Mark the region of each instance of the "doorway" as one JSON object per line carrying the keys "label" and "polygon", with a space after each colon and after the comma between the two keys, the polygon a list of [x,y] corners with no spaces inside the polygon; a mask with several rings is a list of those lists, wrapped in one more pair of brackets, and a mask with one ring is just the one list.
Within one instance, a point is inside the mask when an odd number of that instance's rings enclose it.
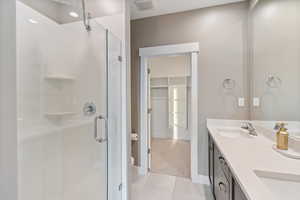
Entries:
{"label": "doorway", "polygon": [[[198,130],[198,96],[198,57],[199,47],[198,43],[181,44],[143,48],[140,49],[141,65],[141,71],[140,105],[141,105],[139,118],[140,122],[140,174],[146,174],[151,170],[170,173],[174,175],[189,176],[193,182],[197,182],[198,176],[198,138],[197,134]],[[180,76],[175,76],[171,74],[162,77],[164,73],[159,65],[154,66],[153,63],[158,62],[163,57],[171,60],[177,57],[187,59],[190,67]],[[181,170],[186,166],[179,167],[183,162],[183,154],[188,155],[189,159],[188,170]],[[180,146],[188,146],[189,150],[185,151],[180,148]],[[170,72],[174,72],[173,64],[169,64]],[[186,145],[178,143],[179,140],[186,140]],[[165,98],[164,103],[153,101],[156,98],[161,101]],[[162,158],[169,158],[169,160],[161,160],[163,152],[166,154]],[[189,114],[188,109],[197,111]],[[179,97],[184,103],[178,104]],[[165,129],[165,131],[157,131],[156,128],[161,129]],[[178,160],[179,164],[175,164],[174,160]],[[177,155],[171,160],[173,154]],[[152,65],[153,69],[148,69]],[[165,127],[161,127],[162,122]],[[170,163],[174,164],[170,168]],[[160,147],[164,146],[163,151]],[[156,66],[159,69],[154,70]],[[156,114],[155,110],[159,111]],[[176,151],[175,145],[178,149]]]}
{"label": "doorway", "polygon": [[149,131],[149,140],[150,144],[149,171],[155,173],[190,178],[190,119],[191,92],[190,77],[191,73],[190,55],[186,54],[182,54],[180,55],[174,55],[160,56],[149,58],[148,69],[150,82],[148,86],[149,96],[148,100],[149,108],[148,117],[149,123],[148,127]]}

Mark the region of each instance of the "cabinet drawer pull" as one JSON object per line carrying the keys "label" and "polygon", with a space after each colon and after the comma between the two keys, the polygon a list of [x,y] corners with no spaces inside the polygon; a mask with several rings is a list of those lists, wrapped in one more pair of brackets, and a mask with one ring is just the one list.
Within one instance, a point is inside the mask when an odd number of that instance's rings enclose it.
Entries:
{"label": "cabinet drawer pull", "polygon": [[222,182],[219,182],[218,187],[219,185],[219,190],[221,191],[225,191],[223,192],[226,193],[226,184]]}
{"label": "cabinet drawer pull", "polygon": [[224,158],[221,156],[219,158],[220,163],[223,165],[226,163]]}

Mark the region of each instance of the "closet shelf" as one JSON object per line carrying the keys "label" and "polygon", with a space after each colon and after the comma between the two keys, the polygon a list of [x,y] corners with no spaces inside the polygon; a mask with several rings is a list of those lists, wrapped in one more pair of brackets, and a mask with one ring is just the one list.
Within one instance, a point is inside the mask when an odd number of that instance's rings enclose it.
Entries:
{"label": "closet shelf", "polygon": [[74,112],[56,112],[54,113],[45,113],[45,116],[50,117],[62,117],[66,116],[75,115],[78,113]]}
{"label": "closet shelf", "polygon": [[176,99],[169,98],[171,102],[172,101],[180,101],[178,102],[182,101],[186,102],[186,99],[183,98],[179,99],[178,98]]}
{"label": "closet shelf", "polygon": [[170,98],[166,97],[151,97],[152,100],[168,100]]}
{"label": "closet shelf", "polygon": [[168,85],[154,85],[156,86],[151,86],[152,89],[157,89],[164,88],[168,88]]}
{"label": "closet shelf", "polygon": [[49,75],[45,76],[46,81],[47,80],[62,81],[75,81],[76,78],[71,76],[57,75]]}

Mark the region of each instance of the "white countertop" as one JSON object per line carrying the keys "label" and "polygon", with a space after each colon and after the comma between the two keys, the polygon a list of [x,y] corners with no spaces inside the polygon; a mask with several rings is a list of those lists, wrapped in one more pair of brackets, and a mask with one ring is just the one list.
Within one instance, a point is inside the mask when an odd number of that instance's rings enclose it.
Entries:
{"label": "white countertop", "polygon": [[[265,171],[273,173],[287,174],[291,175],[300,176],[300,160],[291,159],[284,156],[273,150],[272,147],[275,143],[271,135],[268,139],[268,133],[262,133],[266,130],[257,123],[253,122],[258,133],[258,136],[253,136],[245,138],[241,137],[237,138],[230,138],[224,137],[217,133],[220,127],[241,127],[241,123],[246,121],[230,120],[221,120],[207,119],[207,127],[215,143],[225,158],[235,178],[239,183],[242,189],[249,200],[273,200],[278,198],[264,185],[260,178],[255,174],[255,170]],[[288,198],[283,200],[289,200]]]}

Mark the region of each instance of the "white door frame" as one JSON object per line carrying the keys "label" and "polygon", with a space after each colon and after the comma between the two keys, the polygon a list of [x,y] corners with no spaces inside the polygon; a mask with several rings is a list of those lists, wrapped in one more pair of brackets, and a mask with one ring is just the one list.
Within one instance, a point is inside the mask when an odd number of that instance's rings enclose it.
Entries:
{"label": "white door frame", "polygon": [[147,70],[148,63],[148,59],[152,57],[159,56],[179,54],[186,54],[190,55],[191,59],[191,82],[192,86],[191,93],[191,110],[196,112],[192,112],[191,118],[191,177],[193,182],[198,182],[199,177],[198,172],[198,132],[199,134],[198,124],[198,65],[199,43],[183,43],[185,44],[168,45],[143,48],[139,48],[140,64],[140,112],[139,117],[140,131],[140,174],[145,175],[148,173],[149,164],[148,159],[148,137],[147,122],[147,106],[148,102],[147,95],[148,97],[147,90],[148,86],[147,79],[148,74]]}

